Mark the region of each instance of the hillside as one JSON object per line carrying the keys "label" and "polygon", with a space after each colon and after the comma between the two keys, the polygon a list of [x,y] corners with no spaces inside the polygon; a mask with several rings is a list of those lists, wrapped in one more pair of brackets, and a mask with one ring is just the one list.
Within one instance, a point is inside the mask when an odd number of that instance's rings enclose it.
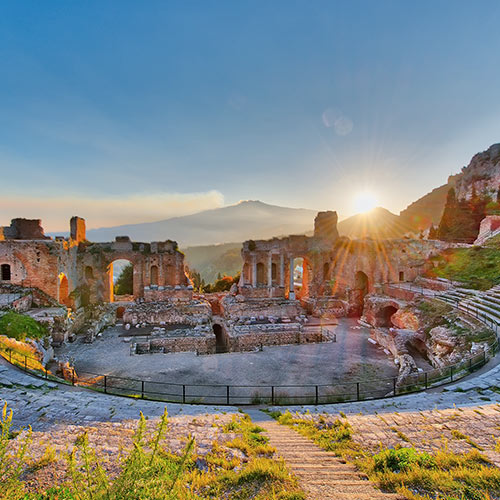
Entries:
{"label": "hillside", "polygon": [[455,187],[457,181],[460,177],[460,174],[449,177],[447,183],[435,189],[409,205],[407,208],[400,212],[401,219],[407,224],[417,231],[428,229],[432,225],[437,226],[440,222],[446,201],[447,194],[450,188]]}
{"label": "hillside", "polygon": [[90,241],[113,241],[116,236],[126,235],[135,241],[159,241],[169,239],[177,241],[181,247],[218,244],[222,243],[243,241],[249,239],[265,239],[280,235],[297,234],[303,234],[312,230],[316,211],[312,210],[281,207],[267,204],[259,201],[244,201],[234,205],[205,211],[188,216],[176,217],[155,222],[87,230],[87,236]]}
{"label": "hillside", "polygon": [[186,258],[186,263],[190,269],[194,269],[200,273],[202,278],[208,283],[214,282],[219,274],[233,276],[239,272],[242,266],[241,251],[242,243],[225,243],[227,244],[197,246],[189,247],[182,249]]}
{"label": "hillside", "polygon": [[338,228],[340,235],[352,238],[370,237],[375,239],[394,238],[398,238],[412,231],[412,228],[408,222],[400,218],[400,217],[381,207],[378,207],[369,212],[356,215],[342,221],[338,224]]}

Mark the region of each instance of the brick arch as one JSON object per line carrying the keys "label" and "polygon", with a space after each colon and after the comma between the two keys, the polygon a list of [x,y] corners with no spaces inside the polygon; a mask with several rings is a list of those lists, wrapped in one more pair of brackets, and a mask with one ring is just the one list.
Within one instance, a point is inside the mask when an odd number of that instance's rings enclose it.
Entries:
{"label": "brick arch", "polygon": [[105,285],[104,294],[104,300],[108,302],[114,302],[114,294],[113,290],[114,286],[113,279],[113,263],[118,260],[125,260],[130,262],[133,267],[133,294],[134,298],[142,297],[144,286],[144,278],[143,274],[144,262],[144,256],[138,252],[124,251],[113,251],[111,252],[106,252],[101,267]]}

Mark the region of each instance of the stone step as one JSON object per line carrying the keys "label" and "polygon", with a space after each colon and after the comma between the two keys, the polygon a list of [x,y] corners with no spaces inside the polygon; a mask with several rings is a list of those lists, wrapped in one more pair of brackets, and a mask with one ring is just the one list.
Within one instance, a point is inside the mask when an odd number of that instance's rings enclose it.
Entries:
{"label": "stone step", "polygon": [[280,425],[273,421],[258,421],[259,426],[264,428],[269,439],[269,444],[275,448],[278,455],[282,457],[295,475],[307,495],[307,500],[390,500],[399,498],[398,496],[385,494],[375,488],[366,475],[356,470],[354,466],[346,463],[333,453],[322,449],[310,439],[300,434],[292,428]]}

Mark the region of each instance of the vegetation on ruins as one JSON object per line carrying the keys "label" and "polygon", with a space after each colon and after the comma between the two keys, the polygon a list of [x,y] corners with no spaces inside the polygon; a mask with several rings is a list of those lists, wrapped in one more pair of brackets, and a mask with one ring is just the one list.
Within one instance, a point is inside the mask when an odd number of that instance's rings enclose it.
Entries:
{"label": "vegetation on ruins", "polygon": [[119,295],[128,295],[133,294],[133,266],[130,262],[122,270],[114,286],[114,294]]}
{"label": "vegetation on ruins", "polygon": [[[226,443],[223,449],[218,441],[214,441],[211,451],[203,457],[197,457],[195,439],[189,436],[181,454],[171,453],[164,445],[163,441],[168,431],[168,421],[166,409],[153,434],[149,435],[146,428],[146,418],[141,415],[133,440],[132,449],[120,460],[118,470],[114,467],[109,470],[91,447],[86,433],[79,434],[65,456],[67,477],[61,484],[54,484],[43,492],[33,492],[23,480],[27,473],[38,471],[56,460],[54,449],[50,450],[37,460],[30,458],[31,430],[21,433],[15,440],[12,431],[12,413],[5,404],[0,421],[0,498],[7,500],[35,499],[42,500],[93,500],[119,498],[123,500],[140,498],[170,500],[224,499],[233,500],[304,500],[305,496],[290,473],[283,460],[273,459],[274,449],[267,444],[267,438],[261,435],[262,429],[252,423],[248,415],[235,416],[229,424],[221,425],[222,431],[238,436]],[[240,449],[244,458],[229,457],[226,451],[228,447]]]}
{"label": "vegetation on ruins", "polygon": [[430,275],[457,281],[462,282],[465,287],[482,290],[486,290],[500,283],[500,270],[499,249],[500,247],[498,239],[493,239],[487,246],[477,247],[448,249],[442,253],[439,257],[433,258],[436,265]]}
{"label": "vegetation on ruins", "polygon": [[240,277],[240,273],[238,273],[234,276],[226,276],[220,277],[216,280],[214,284],[208,284],[202,287],[204,293],[213,293],[220,292],[229,291],[233,284],[238,284]]}
{"label": "vegetation on ruins", "polygon": [[[352,428],[344,416],[332,423],[321,416],[316,420],[309,415],[299,418],[288,411],[282,415],[279,411],[270,413],[281,424],[289,426],[315,442],[325,450],[334,452],[338,456],[353,464],[384,491],[394,492],[410,500],[427,500],[431,499],[450,500],[466,499],[471,500],[489,500],[500,496],[500,470],[484,455],[475,447],[471,451],[463,453],[454,453],[445,446],[433,453],[422,452],[412,447],[381,448],[375,455],[363,449],[361,445],[352,439]],[[458,439],[466,439],[461,435]]]}
{"label": "vegetation on ruins", "polygon": [[25,340],[26,338],[35,339],[40,339],[48,335],[47,327],[30,317],[13,311],[9,311],[0,317],[0,334],[18,340]]}

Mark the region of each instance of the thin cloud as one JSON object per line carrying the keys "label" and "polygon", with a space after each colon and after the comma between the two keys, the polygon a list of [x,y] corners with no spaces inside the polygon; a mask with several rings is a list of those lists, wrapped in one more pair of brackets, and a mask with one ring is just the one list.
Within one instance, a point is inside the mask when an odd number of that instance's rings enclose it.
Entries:
{"label": "thin cloud", "polygon": [[69,227],[69,220],[71,216],[78,215],[86,219],[88,228],[93,228],[154,221],[191,214],[201,211],[221,207],[224,203],[224,197],[219,191],[213,190],[208,192],[196,193],[166,193],[138,194],[122,197],[105,197],[101,198],[79,197],[40,197],[2,196],[0,200],[0,225],[8,225],[12,218],[21,217],[37,219],[41,219],[46,232],[67,231]]}

